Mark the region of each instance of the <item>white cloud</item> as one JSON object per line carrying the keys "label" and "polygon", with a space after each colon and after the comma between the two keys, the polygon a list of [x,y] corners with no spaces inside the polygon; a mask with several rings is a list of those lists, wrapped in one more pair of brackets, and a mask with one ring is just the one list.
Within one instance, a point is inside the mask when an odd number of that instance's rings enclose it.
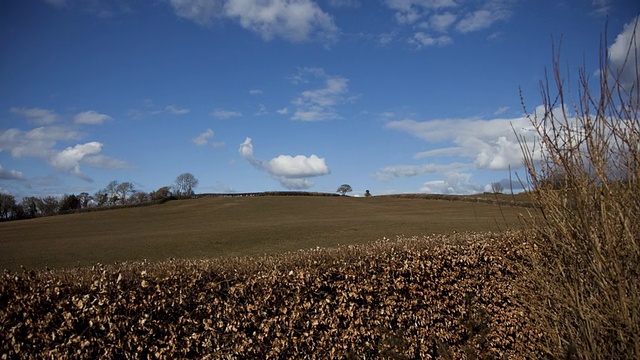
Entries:
{"label": "white cloud", "polygon": [[385,127],[405,132],[431,143],[451,142],[457,146],[452,147],[438,148],[425,152],[420,153],[416,156],[423,157],[441,155],[453,155],[472,159],[476,168],[485,169],[504,170],[510,167],[516,168],[522,166],[522,154],[514,129],[521,135],[527,135],[531,141],[535,141],[536,137],[530,122],[526,117],[511,119],[494,119],[490,120],[462,119],[435,120],[419,122],[409,119],[389,122]]}
{"label": "white cloud", "polygon": [[45,158],[52,155],[52,149],[58,141],[63,141],[76,140],[80,137],[78,133],[61,127],[47,127],[43,126],[28,131],[24,131],[16,129],[10,129],[0,132],[0,152],[5,151],[11,152],[12,156],[17,158],[24,157],[36,157]]}
{"label": "white cloud", "polygon": [[212,129],[207,129],[206,131],[200,134],[193,139],[192,140],[193,143],[199,146],[204,146],[208,144],[209,143],[209,139],[214,136],[214,133]]}
{"label": "white cloud", "polygon": [[419,49],[427,47],[436,46],[444,46],[454,43],[451,37],[444,35],[436,37],[433,37],[423,32],[417,32],[410,40],[409,38],[409,43]]}
{"label": "white cloud", "polygon": [[83,163],[95,167],[110,169],[125,168],[131,167],[126,162],[108,157],[100,154],[103,144],[96,142],[90,142],[69,147],[61,151],[54,149],[58,142],[77,140],[81,137],[77,132],[59,127],[40,127],[27,131],[15,129],[10,129],[0,132],[0,152],[7,151],[14,157],[18,158],[25,157],[32,157],[44,159],[52,166],[59,171],[69,173],[91,182],[91,179],[82,173],[79,165]]}
{"label": "white cloud", "polygon": [[254,95],[259,95],[263,94],[263,91],[259,89],[251,89],[250,91],[249,89],[249,94]]}
{"label": "white cloud", "polygon": [[22,172],[15,170],[5,170],[0,164],[0,180],[25,180],[25,178]]}
{"label": "white cloud", "polygon": [[314,68],[305,68],[300,71],[298,75],[294,77],[296,82],[309,82],[306,76],[311,75],[317,80],[321,80],[324,85],[320,88],[304,91],[291,103],[297,107],[293,115],[291,120],[310,121],[315,121],[335,119],[340,118],[334,106],[351,101],[356,97],[349,96],[348,85],[349,80],[343,77],[327,75],[322,69]]}
{"label": "white cloud", "polygon": [[263,104],[259,104],[258,109],[254,114],[256,116],[262,116],[268,114],[268,111],[265,105]]}
{"label": "white cloud", "polygon": [[167,112],[177,115],[181,115],[186,114],[190,112],[190,109],[184,108],[180,108],[174,105],[167,105],[164,110]]}
{"label": "white cloud", "polygon": [[214,117],[220,119],[227,119],[237,117],[241,117],[242,113],[238,111],[229,110],[221,109],[216,109],[210,114]]}
{"label": "white cloud", "polygon": [[[419,48],[434,46],[443,46],[453,43],[453,38],[449,36],[435,36],[425,32],[415,32],[416,28],[420,28],[441,34],[447,34],[452,27],[460,33],[467,33],[488,28],[498,21],[508,19],[511,15],[515,2],[508,0],[486,0],[473,2],[456,0],[385,0],[385,4],[391,9],[395,11],[394,16],[397,23],[401,25],[400,29],[411,29],[412,33],[407,40],[413,45]],[[385,44],[391,41],[390,37],[385,37],[381,44]]]}
{"label": "white cloud", "polygon": [[398,23],[403,25],[412,24],[430,12],[435,10],[458,7],[458,4],[453,0],[385,0],[385,4],[390,8],[396,11],[395,18]]}
{"label": "white cloud", "polygon": [[505,19],[510,16],[510,12],[504,9],[495,9],[491,10],[487,9],[480,9],[467,14],[465,16],[456,26],[457,30],[463,33],[476,31],[488,28],[497,21]]}
{"label": "white cloud", "polygon": [[187,19],[201,25],[210,25],[213,19],[222,16],[223,0],[168,0],[175,12],[177,16]]}
{"label": "white cloud", "polygon": [[103,145],[98,142],[90,142],[85,144],[79,144],[73,147],[69,147],[53,156],[49,161],[52,166],[61,172],[70,173],[75,176],[88,181],[92,181],[92,179],[81,172],[80,163],[86,156],[96,155],[100,153]]}
{"label": "white cloud", "polygon": [[77,124],[87,124],[96,125],[101,124],[105,121],[113,119],[111,117],[105,114],[101,114],[94,111],[86,111],[80,113],[75,116],[74,121]]}
{"label": "white cloud", "polygon": [[421,188],[420,191],[427,193],[444,194],[457,194],[464,195],[475,194],[483,191],[484,187],[471,181],[471,174],[467,173],[453,172],[455,173],[446,174],[444,179],[425,182]]}
{"label": "white cloud", "polygon": [[316,3],[310,0],[267,0],[258,2],[251,0],[230,0],[226,2],[224,11],[226,16],[237,19],[242,27],[257,33],[265,40],[271,40],[277,36],[294,42],[306,41],[315,36],[326,41],[332,41],[338,31],[331,16],[320,9]]}
{"label": "white cloud", "polygon": [[432,174],[450,172],[457,170],[469,168],[468,164],[456,163],[442,165],[440,164],[407,165],[399,165],[386,167],[377,172],[374,176],[378,181],[389,181],[393,178],[402,177],[411,177],[423,174]]}
{"label": "white cloud", "polygon": [[264,0],[260,1],[248,0],[168,0],[178,16],[195,22],[201,25],[209,25],[216,19],[231,19],[238,22],[242,27],[256,33],[267,41],[277,38],[281,38],[294,42],[299,42],[317,39],[323,42],[333,42],[338,34],[338,30],[331,16],[325,12],[312,0]]}
{"label": "white cloud", "polygon": [[612,0],[592,0],[592,6],[596,8],[593,13],[594,15],[599,16],[604,16],[608,15],[612,7],[611,2],[612,4]]}
{"label": "white cloud", "polygon": [[428,28],[433,29],[439,32],[447,32],[450,26],[456,21],[457,17],[456,15],[450,12],[446,12],[442,14],[437,14],[430,16],[428,23],[427,21]]}
{"label": "white cloud", "polygon": [[501,115],[507,112],[507,111],[511,108],[507,106],[503,106],[499,108],[494,112],[494,115]]}
{"label": "white cloud", "polygon": [[275,179],[279,181],[283,187],[290,189],[305,189],[310,188],[314,184],[306,178],[325,175],[330,173],[329,167],[326,164],[325,159],[314,155],[308,157],[303,155],[289,156],[291,155],[280,155],[272,159],[264,161],[255,158],[253,146],[251,138],[247,137],[244,142],[240,145],[239,152],[241,156],[255,167],[268,173]]}
{"label": "white cloud", "polygon": [[51,124],[57,121],[57,115],[52,110],[36,108],[20,108],[12,107],[10,110],[11,113],[18,115],[26,119],[30,123],[38,125],[46,125]]}
{"label": "white cloud", "polygon": [[285,108],[277,110],[275,111],[279,114],[284,115],[288,114],[288,112],[289,112],[287,107],[285,107]]}
{"label": "white cloud", "polygon": [[614,42],[608,49],[609,55],[609,60],[614,71],[620,72],[620,81],[626,88],[631,89],[634,84],[637,93],[638,80],[636,65],[640,64],[640,48],[638,45],[638,37],[636,31],[640,31],[640,16],[637,16],[628,23],[624,25],[622,32],[618,34]]}

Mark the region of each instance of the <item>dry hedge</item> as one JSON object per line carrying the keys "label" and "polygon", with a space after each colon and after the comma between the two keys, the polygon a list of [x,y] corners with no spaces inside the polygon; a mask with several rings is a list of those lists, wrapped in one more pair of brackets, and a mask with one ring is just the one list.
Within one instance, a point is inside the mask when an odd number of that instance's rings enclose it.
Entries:
{"label": "dry hedge", "polygon": [[516,304],[513,282],[518,278],[515,262],[520,261],[527,245],[522,245],[523,234],[506,232],[499,234],[460,234],[414,238],[383,239],[368,245],[302,251],[270,257],[223,260],[172,260],[160,263],[140,262],[43,272],[4,273],[0,282],[0,350],[3,358],[185,358],[426,358],[439,357],[468,358],[521,358],[523,353],[532,352],[541,335],[531,327],[528,316]]}

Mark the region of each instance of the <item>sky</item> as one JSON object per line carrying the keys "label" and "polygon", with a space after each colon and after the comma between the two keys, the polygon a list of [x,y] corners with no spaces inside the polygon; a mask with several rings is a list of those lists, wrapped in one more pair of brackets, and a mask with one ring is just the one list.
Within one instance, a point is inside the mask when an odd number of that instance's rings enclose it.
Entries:
{"label": "sky", "polygon": [[352,195],[402,193],[472,194],[489,190],[492,182],[500,182],[509,188],[508,179],[524,175],[521,152],[515,134],[532,130],[521,103],[520,91],[527,111],[533,114],[542,102],[539,85],[552,65],[552,46],[560,47],[561,63],[569,83],[576,80],[580,66],[597,77],[601,40],[607,41],[613,66],[622,65],[640,9],[640,2],[627,0],[85,0],[10,0],[0,2],[0,191],[16,197],[95,193],[113,180],[133,183],[136,190],[150,192],[173,183],[177,176],[188,171],[200,181],[196,193],[252,192],[283,190],[334,192],[344,182],[353,186]]}

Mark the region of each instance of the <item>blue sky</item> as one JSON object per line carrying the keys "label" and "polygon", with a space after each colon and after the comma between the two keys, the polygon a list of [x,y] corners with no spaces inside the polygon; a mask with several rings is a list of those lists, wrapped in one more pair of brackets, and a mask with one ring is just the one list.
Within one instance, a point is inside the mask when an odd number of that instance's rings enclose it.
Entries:
{"label": "blue sky", "polygon": [[[344,182],[353,186],[353,195],[416,192],[470,194],[484,191],[490,182],[507,181],[509,168],[522,175],[521,155],[510,124],[521,130],[527,127],[519,97],[521,87],[529,111],[541,105],[539,84],[551,62],[551,39],[563,37],[562,62],[576,80],[578,67],[584,64],[589,73],[597,73],[600,41],[608,21],[607,42],[617,48],[628,38],[640,10],[638,1],[592,0],[210,0],[8,0],[0,5],[0,191],[22,197],[98,191],[112,180],[132,182],[138,190],[149,192],[170,184],[183,172],[191,172],[200,182],[197,192],[244,192],[288,189],[333,192]],[[620,54],[613,53],[612,62],[620,61]]]}

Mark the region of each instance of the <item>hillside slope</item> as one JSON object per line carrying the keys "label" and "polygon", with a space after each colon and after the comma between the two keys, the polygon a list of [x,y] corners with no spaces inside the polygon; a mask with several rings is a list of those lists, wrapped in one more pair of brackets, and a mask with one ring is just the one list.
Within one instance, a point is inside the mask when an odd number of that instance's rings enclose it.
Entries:
{"label": "hillside slope", "polygon": [[518,226],[517,214],[525,209],[478,203],[388,198],[316,197],[289,197],[270,196],[243,198],[207,198],[173,201],[156,206],[67,215],[0,223],[0,245],[4,249],[0,254],[0,268],[17,270],[22,265],[29,269],[71,267],[99,262],[104,264],[133,260],[159,261],[171,258],[204,258],[270,254],[300,249],[364,243],[385,237],[406,236],[471,231],[495,231]]}

